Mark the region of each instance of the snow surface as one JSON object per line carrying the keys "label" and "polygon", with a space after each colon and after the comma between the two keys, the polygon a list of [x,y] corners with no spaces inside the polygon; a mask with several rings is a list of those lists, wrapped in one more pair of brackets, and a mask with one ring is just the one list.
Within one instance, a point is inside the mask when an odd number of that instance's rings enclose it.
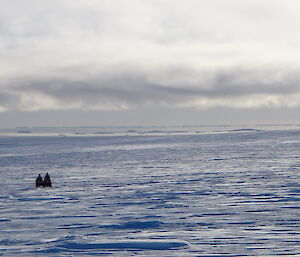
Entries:
{"label": "snow surface", "polygon": [[[300,255],[300,183],[300,130],[284,130],[260,131],[244,129],[231,131],[226,133],[116,136],[95,136],[91,137],[79,136],[4,136],[0,138],[0,255],[7,256],[188,256],[257,256]],[[53,183],[53,188],[35,188],[35,179],[40,172],[44,176],[47,171],[50,175]]]}

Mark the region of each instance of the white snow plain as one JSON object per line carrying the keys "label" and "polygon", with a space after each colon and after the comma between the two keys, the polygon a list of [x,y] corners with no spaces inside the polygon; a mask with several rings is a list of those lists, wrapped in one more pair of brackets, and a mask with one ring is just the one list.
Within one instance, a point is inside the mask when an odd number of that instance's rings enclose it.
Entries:
{"label": "white snow plain", "polygon": [[[300,130],[233,130],[227,133],[115,136],[30,136],[0,136],[0,256],[171,256],[257,256],[300,255],[300,172]],[[35,188],[35,179],[40,172],[44,176],[47,171],[51,175],[53,188]]]}

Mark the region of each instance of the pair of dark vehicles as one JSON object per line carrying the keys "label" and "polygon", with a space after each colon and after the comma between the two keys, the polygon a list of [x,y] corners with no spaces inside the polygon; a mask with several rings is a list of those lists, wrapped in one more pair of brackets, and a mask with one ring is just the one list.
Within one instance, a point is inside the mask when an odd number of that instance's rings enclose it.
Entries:
{"label": "pair of dark vehicles", "polygon": [[52,183],[49,175],[47,171],[47,173],[44,178],[44,179],[42,178],[40,174],[39,175],[36,179],[36,187],[52,187]]}

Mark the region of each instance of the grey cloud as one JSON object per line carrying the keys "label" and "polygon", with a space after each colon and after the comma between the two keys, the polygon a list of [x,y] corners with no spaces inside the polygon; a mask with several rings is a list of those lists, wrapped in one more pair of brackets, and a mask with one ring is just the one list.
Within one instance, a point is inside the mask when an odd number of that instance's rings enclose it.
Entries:
{"label": "grey cloud", "polygon": [[17,109],[20,102],[18,98],[15,94],[6,92],[0,92],[0,111],[4,111],[12,109],[17,107]]}
{"label": "grey cloud", "polygon": [[[0,98],[0,106],[5,109],[36,110],[58,109],[115,110],[162,106],[167,107],[176,107],[181,106],[202,108],[218,106],[230,107],[231,104],[240,107],[258,107],[262,105],[274,105],[283,106],[291,104],[300,106],[300,77],[295,73],[282,74],[282,71],[271,70],[271,71],[228,70],[228,71],[203,72],[196,82],[194,79],[192,84],[187,80],[185,84],[185,77],[179,79],[181,83],[174,85],[165,78],[160,82],[161,74],[153,75],[149,78],[147,74],[126,74],[110,76],[89,76],[75,79],[75,73],[63,78],[23,78],[4,85],[7,93]],[[180,73],[177,67],[178,74],[193,74],[184,70]],[[166,72],[170,77],[173,73]]]}

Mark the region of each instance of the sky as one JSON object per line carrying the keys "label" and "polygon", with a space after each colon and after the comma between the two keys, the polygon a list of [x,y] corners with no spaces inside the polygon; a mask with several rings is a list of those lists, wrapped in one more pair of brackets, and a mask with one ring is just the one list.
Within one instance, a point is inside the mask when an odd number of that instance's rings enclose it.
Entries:
{"label": "sky", "polygon": [[300,17],[300,2],[296,0],[283,1],[273,0],[139,0],[1,0],[0,17],[0,127],[29,126],[74,126],[87,125],[92,126],[129,125],[196,125],[234,123],[300,123],[298,115],[300,108],[300,35],[299,31]]}

